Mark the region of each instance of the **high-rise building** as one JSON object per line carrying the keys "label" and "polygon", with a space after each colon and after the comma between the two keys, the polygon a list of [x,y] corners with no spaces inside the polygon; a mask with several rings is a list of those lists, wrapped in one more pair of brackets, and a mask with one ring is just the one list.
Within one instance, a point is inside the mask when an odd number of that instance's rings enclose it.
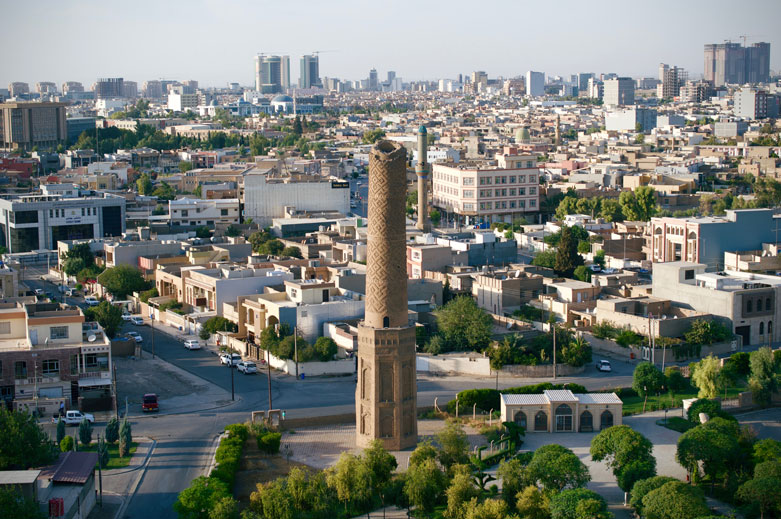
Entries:
{"label": "high-rise building", "polygon": [[36,85],[36,89],[38,93],[43,95],[46,94],[57,94],[57,87],[55,83],[51,82],[38,82]]}
{"label": "high-rise building", "polygon": [[387,82],[391,84],[396,77],[396,72],[394,71],[388,71],[387,74]]}
{"label": "high-rise building", "polygon": [[634,98],[634,90],[635,84],[633,79],[628,77],[620,77],[611,79],[604,80],[604,89],[603,100],[605,105],[611,105],[615,106],[626,105],[633,105],[635,101]]}
{"label": "high-rise building", "polygon": [[681,87],[685,84],[687,77],[686,70],[675,66],[670,66],[666,64],[660,64],[659,69],[659,80],[662,82],[657,85],[657,97],[661,99],[671,99],[679,96]]}
{"label": "high-rise building", "polygon": [[577,84],[579,95],[585,95],[588,91],[588,84],[590,79],[595,77],[594,73],[578,73],[577,76]]}
{"label": "high-rise building", "polygon": [[527,71],[526,76],[526,91],[528,96],[535,97],[544,96],[544,87],[545,75],[543,72]]}
{"label": "high-rise building", "polygon": [[17,97],[21,95],[26,95],[30,92],[28,83],[23,82],[11,82],[8,88],[10,97]]}
{"label": "high-rise building", "polygon": [[365,314],[358,326],[358,381],[356,389],[356,443],[358,447],[366,447],[378,439],[386,450],[399,450],[415,446],[417,441],[415,342],[415,327],[409,325],[407,293],[405,209],[407,152],[401,144],[381,140],[369,153],[369,206]]}
{"label": "high-rise building", "polygon": [[67,96],[69,93],[84,92],[84,88],[82,83],[73,81],[68,81],[62,84],[62,93]]}
{"label": "high-rise building", "polygon": [[55,148],[60,144],[65,144],[67,139],[66,110],[66,103],[36,102],[8,102],[0,104],[0,150],[5,151],[23,150],[28,151],[37,146],[42,150]]}
{"label": "high-rise building", "polygon": [[144,82],[143,87],[143,94],[145,98],[154,99],[161,99],[163,96],[163,87],[161,81],[157,80],[150,80]]}
{"label": "high-rise building", "polygon": [[602,99],[604,94],[604,83],[594,77],[588,80],[588,97],[595,99]]}
{"label": "high-rise building", "polygon": [[734,94],[734,112],[736,116],[742,117],[748,119],[760,119],[770,117],[777,117],[779,111],[778,107],[779,101],[776,95],[770,94],[766,91],[750,87],[743,87]]}
{"label": "high-rise building", "polygon": [[96,99],[102,99],[119,98],[124,97],[123,85],[124,81],[123,78],[99,78],[96,83],[94,89]]}
{"label": "high-rise building", "polygon": [[187,80],[182,83],[182,84],[185,88],[192,89],[192,93],[198,90],[199,86],[199,84],[197,80]]}
{"label": "high-rise building", "polygon": [[680,100],[683,102],[688,102],[701,103],[713,95],[713,86],[708,81],[689,81],[680,88]]}
{"label": "high-rise building", "polygon": [[379,90],[379,86],[378,75],[377,71],[373,67],[370,71],[368,79],[368,84],[367,89],[371,91],[375,91]]}
{"label": "high-rise building", "polygon": [[705,44],[704,49],[704,78],[718,87],[728,84],[759,83],[768,82],[770,77],[770,44],[765,42],[756,43],[747,48],[737,43],[727,42],[720,44]]}
{"label": "high-rise building", "polygon": [[301,57],[300,65],[299,88],[307,89],[321,85],[319,74],[319,56],[315,54],[311,55],[305,55]]}
{"label": "high-rise building", "polygon": [[133,81],[123,81],[122,93],[123,93],[122,97],[126,98],[131,99],[138,97],[138,87],[137,82]]}
{"label": "high-rise building", "polygon": [[289,56],[267,55],[260,54],[255,57],[255,84],[256,90],[265,93],[277,93],[287,91],[290,87],[290,73]]}

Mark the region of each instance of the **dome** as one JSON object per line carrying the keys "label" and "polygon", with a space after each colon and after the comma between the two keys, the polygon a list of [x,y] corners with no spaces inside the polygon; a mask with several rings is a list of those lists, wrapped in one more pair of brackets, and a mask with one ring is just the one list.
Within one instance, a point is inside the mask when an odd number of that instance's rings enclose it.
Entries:
{"label": "dome", "polygon": [[273,103],[293,103],[293,101],[292,97],[285,95],[277,95],[270,101]]}

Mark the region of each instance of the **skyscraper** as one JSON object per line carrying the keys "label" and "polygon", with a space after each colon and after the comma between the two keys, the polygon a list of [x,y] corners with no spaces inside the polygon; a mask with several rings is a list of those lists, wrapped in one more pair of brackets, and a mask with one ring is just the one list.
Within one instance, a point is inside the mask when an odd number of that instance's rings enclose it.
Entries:
{"label": "skyscraper", "polygon": [[543,72],[527,71],[526,78],[526,91],[528,96],[535,97],[544,96],[544,89],[545,75]]}
{"label": "skyscraper", "polygon": [[255,57],[255,86],[256,90],[264,93],[276,93],[286,91],[290,88],[290,73],[289,56],[267,55],[260,54]]}
{"label": "skyscraper", "polygon": [[611,105],[615,106],[624,105],[630,105],[634,104],[634,90],[635,84],[633,79],[628,77],[612,78],[604,81],[604,89],[603,100],[605,105]]}
{"label": "skyscraper", "polygon": [[99,78],[96,83],[94,89],[96,99],[101,99],[120,98],[124,97],[123,85],[124,81],[123,78]]}
{"label": "skyscraper", "polygon": [[368,81],[368,90],[373,91],[377,91],[379,88],[378,74],[375,68],[370,70]]}
{"label": "skyscraper", "polygon": [[728,42],[721,44],[705,44],[704,49],[704,78],[718,87],[728,84],[758,83],[769,82],[770,44],[765,42],[756,43],[749,47],[742,46],[737,43]]}
{"label": "skyscraper", "polygon": [[300,64],[299,88],[306,89],[321,85],[319,74],[319,56],[315,54],[311,55],[305,55],[301,57]]}
{"label": "skyscraper", "polygon": [[674,66],[670,66],[666,64],[660,64],[659,69],[659,79],[661,83],[657,85],[657,97],[661,99],[671,99],[679,96],[681,87],[684,85],[687,79],[687,75],[684,69]]}
{"label": "skyscraper", "polygon": [[406,166],[407,152],[401,144],[388,141],[380,141],[371,150],[369,156],[369,203],[365,316],[358,326],[358,383],[356,389],[356,445],[365,448],[377,438],[387,450],[399,450],[414,446],[417,442],[415,327],[409,325],[407,295],[405,207],[406,199]]}
{"label": "skyscraper", "polygon": [[143,93],[144,97],[152,99],[161,99],[163,96],[163,89],[161,81],[157,80],[150,80],[143,83]]}

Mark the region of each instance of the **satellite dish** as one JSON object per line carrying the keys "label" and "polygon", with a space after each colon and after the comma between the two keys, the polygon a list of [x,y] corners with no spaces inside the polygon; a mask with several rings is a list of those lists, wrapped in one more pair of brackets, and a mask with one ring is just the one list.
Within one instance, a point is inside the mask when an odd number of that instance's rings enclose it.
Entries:
{"label": "satellite dish", "polygon": [[90,334],[87,339],[88,341],[88,342],[92,343],[96,341],[96,336],[94,334]]}

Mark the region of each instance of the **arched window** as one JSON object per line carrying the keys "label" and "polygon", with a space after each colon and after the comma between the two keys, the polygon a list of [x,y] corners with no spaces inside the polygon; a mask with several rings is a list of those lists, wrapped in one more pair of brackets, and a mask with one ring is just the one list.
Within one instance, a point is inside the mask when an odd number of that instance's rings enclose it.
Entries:
{"label": "arched window", "polygon": [[593,432],[593,419],[592,415],[589,411],[585,411],[581,414],[580,421],[580,432]]}
{"label": "arched window", "polygon": [[765,307],[766,311],[771,311],[772,309],[772,307],[771,298],[767,297],[769,298],[766,298],[766,302]]}
{"label": "arched window", "polygon": [[386,316],[383,319],[383,326],[384,328],[388,328],[389,326],[389,318],[390,317]]}
{"label": "arched window", "polygon": [[514,423],[517,425],[526,429],[527,425],[527,419],[525,413],[522,411],[517,411],[514,418]]}
{"label": "arched window", "polygon": [[759,325],[759,333],[760,335],[764,335],[764,322],[760,322]]}
{"label": "arched window", "polygon": [[573,413],[571,407],[566,404],[562,404],[557,407],[555,412],[556,426],[556,432],[573,431]]}
{"label": "arched window", "polygon": [[760,312],[763,310],[763,306],[762,304],[763,302],[761,298],[760,297],[757,301],[757,311]]}
{"label": "arched window", "polygon": [[613,426],[613,413],[607,410],[601,414],[600,425],[600,429],[605,429]]}
{"label": "arched window", "polygon": [[746,311],[750,314],[753,310],[752,300],[748,300],[746,306]]}
{"label": "arched window", "polygon": [[545,412],[541,411],[536,413],[534,423],[534,431],[547,431],[548,427],[547,420],[547,416]]}
{"label": "arched window", "polygon": [[767,331],[768,335],[772,334],[772,321],[768,321],[767,326]]}

